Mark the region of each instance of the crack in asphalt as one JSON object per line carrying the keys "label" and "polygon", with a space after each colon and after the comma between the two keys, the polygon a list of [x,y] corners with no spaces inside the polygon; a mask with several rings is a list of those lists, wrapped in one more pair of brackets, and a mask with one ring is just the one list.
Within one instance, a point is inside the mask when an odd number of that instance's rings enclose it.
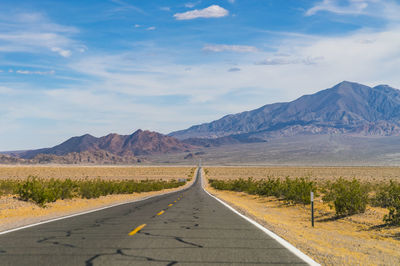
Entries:
{"label": "crack in asphalt", "polygon": [[85,261],[85,265],[88,266],[93,266],[93,264],[94,260],[98,259],[104,256],[112,256],[119,255],[125,257],[141,259],[142,261],[161,262],[169,263],[165,265],[173,265],[177,263],[178,263],[178,261],[172,260],[166,260],[154,258],[146,256],[132,255],[124,253],[124,249],[125,250],[129,251],[134,249],[126,248],[119,248],[121,249],[116,249],[116,251],[112,253],[100,253],[93,256],[87,260]]}

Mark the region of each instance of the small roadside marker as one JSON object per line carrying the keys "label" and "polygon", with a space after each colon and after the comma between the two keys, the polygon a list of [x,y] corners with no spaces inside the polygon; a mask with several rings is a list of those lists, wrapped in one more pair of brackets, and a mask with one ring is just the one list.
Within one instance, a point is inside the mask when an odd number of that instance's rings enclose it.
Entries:
{"label": "small roadside marker", "polygon": [[314,226],[314,194],[315,193],[311,192],[311,222],[313,228]]}

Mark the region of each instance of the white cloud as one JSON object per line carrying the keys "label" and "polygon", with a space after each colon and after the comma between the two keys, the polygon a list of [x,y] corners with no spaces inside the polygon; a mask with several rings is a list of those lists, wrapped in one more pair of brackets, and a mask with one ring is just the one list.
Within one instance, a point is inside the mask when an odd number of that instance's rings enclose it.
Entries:
{"label": "white cloud", "polygon": [[178,20],[189,20],[199,18],[218,18],[228,16],[229,12],[229,11],[217,5],[213,5],[203,9],[198,9],[182,13],[178,13],[174,14],[174,17]]}
{"label": "white cloud", "polygon": [[140,28],[142,26],[138,24],[135,24],[134,27],[136,28]]}
{"label": "white cloud", "polygon": [[228,2],[232,4],[235,3],[235,0],[228,0]]}
{"label": "white cloud", "polygon": [[345,0],[345,4],[341,3],[336,0],[322,0],[312,7],[306,11],[305,15],[308,16],[314,15],[319,12],[328,12],[333,13],[339,15],[364,15],[374,17],[378,17],[386,20],[393,21],[399,21],[400,19],[399,12],[400,14],[400,6],[398,2],[391,0]]}
{"label": "white cloud", "polygon": [[316,14],[317,12],[324,11],[340,14],[361,14],[368,6],[368,1],[358,0],[350,0],[348,1],[348,5],[344,6],[338,4],[338,1],[334,0],[322,0],[324,1],[320,2],[313,7],[308,10],[307,9],[306,15],[309,16]]}
{"label": "white cloud", "polygon": [[155,26],[151,26],[149,27],[145,30],[151,31],[156,30],[156,27]]}
{"label": "white cloud", "polygon": [[49,52],[55,52],[61,56],[68,57],[71,55],[73,50],[83,50],[82,45],[70,38],[70,36],[79,32],[76,28],[55,24],[41,14],[35,13],[24,13],[20,14],[2,14],[0,17],[0,22],[2,26],[0,29],[0,51],[5,52],[47,53]]}
{"label": "white cloud", "polygon": [[196,1],[198,2],[189,2],[184,4],[184,6],[188,8],[192,8],[199,4],[201,1]]}
{"label": "white cloud", "polygon": [[169,7],[160,7],[160,10],[165,11],[171,11],[171,8]]}
{"label": "white cloud", "polygon": [[228,72],[237,72],[241,71],[241,69],[237,67],[233,67],[233,68],[228,69]]}
{"label": "white cloud", "polygon": [[0,86],[0,96],[1,94],[5,95],[9,95],[14,93],[14,90],[8,87],[2,86]]}
{"label": "white cloud", "polygon": [[[56,52],[62,56],[65,57],[70,57],[71,55],[71,51],[69,50],[65,50],[58,47],[55,47],[51,48],[51,51]],[[81,49],[80,51],[82,51]]]}
{"label": "white cloud", "polygon": [[16,73],[21,74],[30,75],[34,74],[35,75],[51,75],[55,74],[55,71],[54,70],[46,71],[38,71],[22,70],[17,70]]}
{"label": "white cloud", "polygon": [[254,64],[259,65],[279,65],[298,64],[311,65],[316,64],[320,62],[325,58],[321,56],[319,57],[314,57],[310,56],[303,58],[294,58],[290,56],[275,56],[273,57],[267,58],[263,60],[259,61]]}
{"label": "white cloud", "polygon": [[227,51],[234,52],[239,52],[246,53],[257,52],[258,50],[257,48],[253,46],[241,45],[206,45],[203,47],[203,51],[214,52],[223,52]]}

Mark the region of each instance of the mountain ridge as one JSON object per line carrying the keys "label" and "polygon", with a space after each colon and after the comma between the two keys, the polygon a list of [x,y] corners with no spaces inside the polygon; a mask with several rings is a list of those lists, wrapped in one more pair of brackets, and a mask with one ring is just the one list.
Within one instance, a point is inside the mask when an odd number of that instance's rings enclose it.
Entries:
{"label": "mountain ridge", "polygon": [[217,138],[226,136],[247,134],[250,138],[254,137],[265,139],[276,137],[292,136],[298,134],[353,134],[387,136],[388,135],[400,135],[400,91],[387,85],[381,85],[370,87],[357,83],[344,81],[332,87],[309,95],[304,95],[293,101],[287,102],[268,104],[256,109],[235,114],[230,114],[211,122],[193,126],[187,129],[173,132],[167,135],[183,140],[190,138]]}
{"label": "mountain ridge", "polygon": [[18,157],[26,159],[31,159],[40,154],[48,155],[63,156],[74,153],[79,154],[79,153],[88,152],[94,153],[95,152],[102,151],[107,152],[120,157],[129,156],[134,157],[142,155],[148,155],[158,153],[164,153],[186,151],[194,148],[192,145],[184,143],[172,137],[155,132],[139,130],[130,135],[119,135],[115,133],[109,134],[105,136],[97,138],[89,134],[73,137],[60,144],[53,147],[22,152],[17,154]]}

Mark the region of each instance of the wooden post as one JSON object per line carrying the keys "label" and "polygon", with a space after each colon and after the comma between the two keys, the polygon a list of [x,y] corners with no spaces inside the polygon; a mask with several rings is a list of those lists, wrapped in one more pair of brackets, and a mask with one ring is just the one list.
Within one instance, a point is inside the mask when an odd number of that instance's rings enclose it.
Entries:
{"label": "wooden post", "polygon": [[314,226],[314,194],[315,193],[311,192],[311,222],[313,228]]}

